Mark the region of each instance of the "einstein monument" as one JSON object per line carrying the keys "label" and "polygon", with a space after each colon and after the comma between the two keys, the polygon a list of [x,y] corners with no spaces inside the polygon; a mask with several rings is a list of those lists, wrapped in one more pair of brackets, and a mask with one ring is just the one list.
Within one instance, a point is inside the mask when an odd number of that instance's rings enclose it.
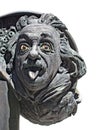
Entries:
{"label": "einstein monument", "polygon": [[86,69],[84,61],[79,54],[77,47],[73,39],[65,25],[58,18],[52,14],[44,14],[29,12],[19,12],[0,17],[0,130],[19,130],[19,116],[21,115],[28,120],[34,123],[42,125],[50,125],[59,122],[68,117],[75,114],[77,110],[77,107],[80,102],[78,90],[76,89],[77,81],[86,73]]}

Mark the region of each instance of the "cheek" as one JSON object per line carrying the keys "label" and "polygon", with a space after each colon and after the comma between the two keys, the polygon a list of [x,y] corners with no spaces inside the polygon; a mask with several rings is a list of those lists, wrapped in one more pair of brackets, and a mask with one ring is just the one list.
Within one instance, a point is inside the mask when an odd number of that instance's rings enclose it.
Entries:
{"label": "cheek", "polygon": [[55,54],[56,55],[53,55],[48,58],[47,57],[48,68],[50,72],[50,70],[53,71],[57,71],[61,63],[60,57]]}
{"label": "cheek", "polygon": [[28,53],[27,53],[23,55],[16,55],[16,61],[15,59],[16,63],[17,64],[19,65],[17,66],[22,65],[23,62],[27,59],[28,55]]}
{"label": "cheek", "polygon": [[51,71],[57,71],[57,70],[59,67],[61,63],[61,61],[60,54],[57,52],[56,52],[52,54],[45,54],[41,52],[39,52],[39,53],[41,57],[45,62],[47,66],[47,69],[48,73],[51,73]]}
{"label": "cheek", "polygon": [[21,70],[21,60],[20,59],[16,59],[15,62],[15,66],[16,74],[18,71],[18,74]]}
{"label": "cheek", "polygon": [[23,67],[23,63],[24,59],[19,57],[17,59],[16,57],[15,64],[15,68],[17,71],[21,71],[22,67]]}

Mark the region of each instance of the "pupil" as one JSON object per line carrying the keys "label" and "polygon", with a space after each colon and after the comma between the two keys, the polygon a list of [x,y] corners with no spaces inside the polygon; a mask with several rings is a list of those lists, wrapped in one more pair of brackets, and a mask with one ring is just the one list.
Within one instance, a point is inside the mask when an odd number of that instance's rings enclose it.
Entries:
{"label": "pupil", "polygon": [[47,45],[45,48],[46,49],[48,49]]}
{"label": "pupil", "polygon": [[23,45],[23,49],[26,49],[25,45],[24,47]]}

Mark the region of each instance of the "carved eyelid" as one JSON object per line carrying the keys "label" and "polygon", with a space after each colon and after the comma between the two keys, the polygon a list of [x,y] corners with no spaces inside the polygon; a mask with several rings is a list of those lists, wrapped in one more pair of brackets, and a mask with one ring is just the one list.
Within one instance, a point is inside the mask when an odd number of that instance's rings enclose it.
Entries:
{"label": "carved eyelid", "polygon": [[30,40],[27,35],[23,34],[21,36],[20,34],[18,41],[20,45],[25,45],[29,47],[30,45],[31,47],[31,43]]}
{"label": "carved eyelid", "polygon": [[48,38],[41,38],[39,42],[39,44],[44,43],[46,43],[54,47],[53,40],[51,38],[47,37]]}
{"label": "carved eyelid", "polygon": [[40,47],[44,45],[45,45],[49,46],[53,51],[54,49],[52,48],[54,48],[53,44],[49,41],[44,41],[46,40],[40,42]]}
{"label": "carved eyelid", "polygon": [[27,41],[24,41],[20,42],[19,46],[21,47],[23,45],[29,48],[30,47],[29,43],[25,42]]}

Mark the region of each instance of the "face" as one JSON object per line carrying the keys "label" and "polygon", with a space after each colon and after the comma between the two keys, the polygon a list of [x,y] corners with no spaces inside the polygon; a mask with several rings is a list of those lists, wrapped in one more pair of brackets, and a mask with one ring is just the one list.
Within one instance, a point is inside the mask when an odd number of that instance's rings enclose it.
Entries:
{"label": "face", "polygon": [[59,33],[52,27],[48,25],[40,24],[33,24],[26,26],[20,33],[17,43],[15,58],[15,70],[18,77],[21,80],[22,84],[30,90],[39,90],[47,86],[54,77],[56,74],[59,68],[61,63],[60,54],[60,40]]}

